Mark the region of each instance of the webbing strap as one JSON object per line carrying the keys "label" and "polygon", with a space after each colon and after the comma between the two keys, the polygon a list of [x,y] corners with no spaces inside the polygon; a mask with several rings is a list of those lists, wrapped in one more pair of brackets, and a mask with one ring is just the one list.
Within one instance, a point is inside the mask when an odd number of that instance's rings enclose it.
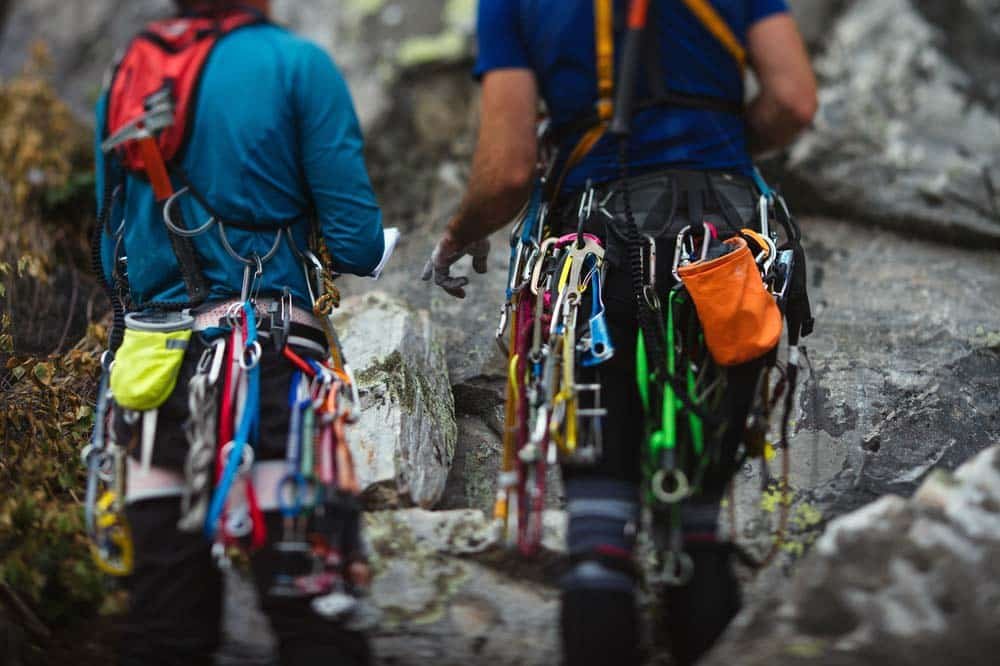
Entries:
{"label": "webbing strap", "polygon": [[746,51],[740,41],[726,22],[714,7],[710,4],[709,0],[683,0],[684,3],[700,22],[719,42],[735,60],[742,71],[746,64]]}
{"label": "webbing strap", "polygon": [[596,52],[596,60],[598,84],[598,94],[597,111],[602,122],[609,121],[613,115],[614,105],[614,31],[613,8],[612,0],[595,0],[594,6],[595,20]]}
{"label": "webbing strap", "polygon": [[585,132],[574,147],[562,169],[551,195],[551,202],[557,200],[564,181],[569,172],[585,158],[604,135],[614,114],[614,19],[613,0],[594,0],[596,69],[598,82],[598,98],[596,106],[598,123]]}
{"label": "webbing strap", "polygon": [[[612,0],[594,0],[596,60],[596,69],[598,82],[597,123],[591,126],[579,139],[566,161],[551,193],[551,201],[557,200],[566,177],[573,168],[580,164],[606,133],[614,113],[614,13]],[[745,68],[747,57],[745,48],[725,20],[708,0],[682,0],[695,17],[732,57],[742,72]],[[695,96],[669,93],[655,102],[695,106],[730,112],[729,104],[724,100],[702,99]],[[648,0],[635,0],[631,3],[628,19],[628,29],[636,29],[640,24],[644,27],[649,4]],[[640,110],[649,105],[639,105]]]}

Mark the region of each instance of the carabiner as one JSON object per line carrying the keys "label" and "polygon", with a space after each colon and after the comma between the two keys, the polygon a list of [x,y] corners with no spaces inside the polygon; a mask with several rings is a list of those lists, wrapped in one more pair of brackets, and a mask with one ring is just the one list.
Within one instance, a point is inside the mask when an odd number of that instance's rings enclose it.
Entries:
{"label": "carabiner", "polygon": [[653,476],[651,482],[651,490],[656,499],[666,504],[674,504],[686,498],[690,493],[690,484],[685,474],[679,469],[666,470],[661,468]]}

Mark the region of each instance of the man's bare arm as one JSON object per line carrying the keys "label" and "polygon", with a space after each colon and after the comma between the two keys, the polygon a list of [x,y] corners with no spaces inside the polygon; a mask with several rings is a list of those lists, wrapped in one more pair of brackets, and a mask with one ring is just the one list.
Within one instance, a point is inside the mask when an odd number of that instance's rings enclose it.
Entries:
{"label": "man's bare arm", "polygon": [[788,14],[777,14],[755,23],[748,32],[748,45],[749,59],[761,86],[761,91],[749,107],[748,118],[751,134],[750,141],[752,154],[782,148],[790,144],[800,132],[811,124],[818,106],[816,81],[805,46],[794,19]]}
{"label": "man's bare arm", "polygon": [[451,221],[444,239],[448,250],[457,251],[501,228],[514,217],[530,194],[537,157],[536,129],[538,94],[534,74],[527,69],[503,69],[489,72],[483,79],[481,119],[478,140],[467,190],[457,215]]}

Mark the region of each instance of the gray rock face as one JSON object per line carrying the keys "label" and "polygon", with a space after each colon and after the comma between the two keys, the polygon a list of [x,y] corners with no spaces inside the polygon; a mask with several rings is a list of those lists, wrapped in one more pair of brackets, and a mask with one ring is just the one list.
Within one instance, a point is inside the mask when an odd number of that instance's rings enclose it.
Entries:
{"label": "gray rock face", "polygon": [[12,0],[0,43],[0,75],[6,78],[19,71],[29,56],[33,45],[38,41],[46,44],[51,55],[53,80],[60,93],[83,118],[91,119],[93,105],[101,88],[102,81],[118,50],[124,47],[141,26],[172,11],[173,6],[170,0],[89,0],[85,2],[66,2],[62,0]]}
{"label": "gray rock face", "polygon": [[800,30],[807,45],[812,53],[818,52],[822,48],[831,32],[832,25],[839,14],[849,5],[851,0],[789,0],[789,5],[798,24]]}
{"label": "gray rock face", "polygon": [[[954,59],[947,46],[961,40],[959,35],[943,32],[955,19],[942,15],[940,28],[929,22],[910,0],[883,0],[855,3],[837,22],[826,49],[815,64],[821,83],[821,110],[815,127],[792,148],[785,165],[787,185],[797,184],[795,200],[813,210],[839,210],[859,219],[871,220],[952,240],[1000,248],[1000,104],[984,93],[976,73],[979,63],[994,63],[995,42],[969,59],[968,50],[956,47]],[[925,3],[928,8],[961,5],[960,16],[971,16],[988,25],[995,24],[995,8],[986,3]]]}
{"label": "gray rock face", "polygon": [[801,563],[790,585],[758,608],[739,617],[720,646],[703,662],[707,665],[742,664],[906,665],[959,663],[994,664],[1000,641],[1000,449],[993,447],[953,473],[935,472],[910,501],[891,495],[831,523],[810,557]]}
{"label": "gray rock face", "polygon": [[[383,281],[343,279],[344,293],[357,295],[340,314],[348,356],[365,390],[363,423],[354,432],[355,456],[374,503],[490,509],[502,428],[503,360],[492,341],[507,263],[504,236],[495,236],[489,275],[473,277],[467,301],[457,301],[417,279],[432,244],[460,199],[474,136],[476,95],[465,64],[471,1],[275,0],[278,17],[330,49],[347,76],[367,130],[371,172],[389,223],[402,226],[406,234]],[[806,341],[812,366],[803,381],[792,444],[792,532],[779,563],[793,564],[832,520],[889,492],[908,495],[935,469],[954,469],[972,454],[999,441],[1000,256],[918,241],[893,233],[816,218],[804,222],[818,332]],[[789,175],[800,188],[788,198],[794,209],[843,210],[857,217],[988,243],[995,239],[983,171],[997,175],[997,107],[990,83],[996,45],[980,38],[996,29],[997,0],[867,0],[838,18],[841,2],[793,1],[813,48],[821,49],[824,113],[817,128],[791,155]],[[557,596],[539,571],[498,550],[482,513],[406,510],[369,514],[366,527],[374,547],[375,599],[386,621],[372,636],[382,664],[557,663]],[[960,571],[935,577],[955,553],[949,546],[879,563],[878,548],[918,550],[942,533],[961,553],[970,539],[926,509],[889,499],[871,510],[880,520],[860,532],[840,532],[835,557],[819,551],[792,587],[786,589],[785,567],[774,566],[749,586],[750,600],[765,599],[777,587],[805,600],[810,577],[825,581],[799,619],[766,618],[784,607],[774,598],[744,620],[772,637],[776,663],[795,663],[825,654],[826,663],[898,663],[880,652],[868,662],[828,646],[869,639],[855,629],[878,616],[876,636],[893,642],[897,627],[912,623],[937,640],[940,617],[951,604],[965,609],[976,587]],[[20,0],[12,12],[0,48],[0,74],[17,69],[32,37],[44,36],[52,43],[57,81],[84,112],[115,46],[167,5],[166,0],[92,0],[86,3]],[[760,508],[756,491],[737,495],[738,536],[766,547],[772,538],[775,502]],[[268,663],[272,646],[263,625],[236,618],[229,663]],[[252,591],[233,589],[228,606],[241,611],[252,606]],[[910,575],[945,602],[929,601],[905,583]],[[980,637],[993,615],[967,620]],[[982,508],[965,530],[996,519]],[[760,485],[751,469],[739,483],[747,491]],[[941,639],[959,659],[967,654],[947,636]],[[909,529],[884,536],[879,524]],[[733,636],[752,639],[750,628],[738,628]],[[376,289],[394,294],[394,299],[364,293]],[[927,655],[942,654],[920,642]],[[769,633],[780,623],[789,633]],[[994,645],[982,640],[983,655]]]}
{"label": "gray rock face", "polygon": [[[471,53],[475,3],[471,0],[423,0],[419,2],[336,0],[273,0],[274,20],[319,43],[330,52],[348,81],[363,126],[371,127],[389,110],[392,88],[399,75],[410,67],[428,63],[465,61]],[[52,75],[57,88],[83,118],[90,118],[104,75],[115,55],[146,22],[169,15],[175,9],[171,0],[88,0],[82,3],[59,0],[11,0],[0,4],[0,77],[8,77],[21,69],[37,40],[46,43],[53,58]],[[10,4],[5,27],[2,16]]]}
{"label": "gray rock face", "polygon": [[[804,340],[810,362],[806,378],[801,385],[792,444],[792,486],[803,503],[796,528],[803,539],[815,535],[831,517],[856,509],[886,493],[909,495],[935,466],[952,469],[1000,439],[1000,308],[1000,253],[959,249],[906,238],[890,232],[818,218],[802,221],[805,246],[810,260],[810,286],[817,323],[814,335]],[[740,475],[740,487],[756,488],[757,476]],[[752,506],[739,506],[747,521],[758,514]]]}
{"label": "gray rock face", "polygon": [[365,296],[346,300],[336,315],[336,325],[342,333],[345,356],[352,365],[362,396],[362,413],[359,423],[350,429],[349,435],[359,478],[365,493],[376,502],[411,503],[430,508],[441,499],[454,455],[456,432],[453,397],[448,379],[444,352],[425,311],[413,310],[385,293],[374,292]]}
{"label": "gray rock face", "polygon": [[495,533],[480,511],[429,512],[417,510],[368,514],[365,528],[374,550],[373,565],[375,572],[373,598],[382,611],[383,621],[373,637],[373,648],[379,663],[406,665],[435,664],[462,666],[475,663],[492,663],[510,665],[546,665],[558,662],[558,595],[554,589],[538,582],[538,571],[528,575],[522,570],[512,575],[495,567],[511,560],[495,550]]}

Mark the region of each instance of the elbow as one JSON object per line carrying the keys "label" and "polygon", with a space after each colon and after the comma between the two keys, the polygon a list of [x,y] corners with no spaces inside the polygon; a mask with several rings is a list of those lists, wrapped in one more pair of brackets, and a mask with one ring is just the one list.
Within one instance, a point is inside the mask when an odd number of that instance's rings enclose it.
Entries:
{"label": "elbow", "polygon": [[791,88],[778,95],[777,101],[787,122],[798,132],[811,126],[818,111],[818,97],[815,85],[803,85]]}
{"label": "elbow", "polygon": [[385,247],[381,225],[379,225],[377,236],[373,237],[371,241],[357,248],[355,255],[352,258],[352,267],[348,272],[362,277],[372,275],[382,261]]}
{"label": "elbow", "polygon": [[373,274],[378,267],[382,260],[384,251],[384,243],[380,242],[369,247],[364,260],[363,267],[358,274],[364,276],[369,276]]}
{"label": "elbow", "polygon": [[496,194],[504,198],[517,198],[526,196],[534,181],[535,175],[535,164],[533,159],[529,160],[523,160],[510,164],[498,174],[494,181],[494,186],[496,190]]}
{"label": "elbow", "polygon": [[812,125],[819,108],[818,96],[814,87],[807,93],[801,96],[797,102],[790,110],[793,118],[800,128],[804,129]]}

